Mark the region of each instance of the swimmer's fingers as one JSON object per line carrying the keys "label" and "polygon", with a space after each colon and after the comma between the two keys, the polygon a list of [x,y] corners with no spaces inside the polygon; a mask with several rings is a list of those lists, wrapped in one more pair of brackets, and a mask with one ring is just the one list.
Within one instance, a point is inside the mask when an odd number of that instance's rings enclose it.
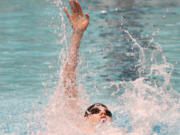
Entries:
{"label": "swimmer's fingers", "polygon": [[82,8],[81,8],[80,4],[77,0],[75,1],[74,2],[75,12],[82,16],[83,16]]}
{"label": "swimmer's fingers", "polygon": [[69,5],[70,3],[72,13],[76,13],[76,11],[74,3],[75,3],[74,0],[69,0]]}
{"label": "swimmer's fingers", "polygon": [[82,16],[83,16],[83,13],[80,5],[78,1],[76,0],[69,0],[69,3],[71,7],[72,14],[76,14]]}
{"label": "swimmer's fingers", "polygon": [[67,9],[65,8],[64,7],[64,11],[70,21],[70,15]]}

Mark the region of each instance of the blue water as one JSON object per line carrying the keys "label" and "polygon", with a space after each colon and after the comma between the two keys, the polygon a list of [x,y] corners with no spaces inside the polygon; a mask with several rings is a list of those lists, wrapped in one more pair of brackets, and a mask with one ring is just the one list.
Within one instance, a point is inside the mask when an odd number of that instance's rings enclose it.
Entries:
{"label": "blue water", "polygon": [[[80,50],[80,59],[77,76],[78,82],[85,90],[90,99],[90,102],[102,102],[110,105],[112,110],[114,110],[114,125],[117,127],[126,128],[128,133],[139,133],[135,130],[141,127],[150,128],[147,133],[143,132],[146,135],[180,135],[180,106],[179,102],[180,92],[180,28],[180,2],[177,0],[168,1],[154,0],[149,1],[143,0],[114,0],[110,1],[106,0],[81,0],[80,2],[85,12],[88,12],[90,16],[90,24],[82,40]],[[70,25],[62,10],[64,6],[68,7],[68,2],[59,0],[55,1],[33,0],[26,1],[22,0],[1,0],[0,5],[0,96],[0,134],[26,135],[37,134],[41,129],[42,108],[48,103],[48,98],[56,89],[59,79],[59,73],[62,62],[62,55],[67,54],[61,50],[65,50],[70,41],[71,31]],[[147,115],[144,115],[143,108],[152,107]],[[139,113],[142,119],[138,119]],[[158,110],[157,116],[154,114]],[[138,106],[137,103],[143,103]],[[130,112],[134,109],[133,114]],[[150,125],[143,125],[146,123]]]}

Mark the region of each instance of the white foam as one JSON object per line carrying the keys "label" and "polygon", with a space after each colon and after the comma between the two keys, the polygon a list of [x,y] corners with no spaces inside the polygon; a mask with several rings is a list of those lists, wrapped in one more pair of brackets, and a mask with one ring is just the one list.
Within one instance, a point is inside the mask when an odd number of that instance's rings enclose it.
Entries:
{"label": "white foam", "polygon": [[[156,59],[156,53],[162,53],[161,47],[157,43],[157,50],[153,51],[151,57],[152,63],[149,67],[149,72],[145,75],[141,74],[147,67],[145,66],[148,61],[146,59],[146,54],[144,49],[136,39],[131,35],[129,31],[125,30],[134,44],[132,45],[139,47],[140,51],[140,58],[139,62],[142,67],[140,71],[140,77],[134,81],[124,82],[115,82],[111,83],[117,87],[120,85],[124,90],[123,94],[119,96],[117,94],[120,89],[118,89],[111,94],[112,97],[117,97],[116,103],[112,103],[111,108],[113,112],[118,112],[119,115],[127,114],[127,118],[120,118],[124,120],[129,122],[124,122],[124,126],[118,127],[112,124],[99,128],[95,132],[91,134],[96,135],[151,135],[149,134],[155,135],[159,134],[152,128],[157,125],[160,127],[160,133],[164,133],[168,130],[168,134],[174,135],[178,135],[176,131],[178,127],[180,120],[180,114],[178,110],[179,106],[179,94],[173,91],[172,87],[169,88],[170,84],[170,80],[171,74],[173,67],[171,64],[166,62],[166,59],[163,55],[161,56],[162,62],[159,64]],[[66,105],[64,101],[64,89],[61,82],[61,70],[60,70],[58,86],[53,94],[49,96],[49,101],[47,105],[44,110],[44,118],[41,123],[42,127],[44,127],[44,131],[39,131],[34,134],[39,135],[84,135],[84,132],[77,127],[76,121],[81,122],[81,117],[72,117],[71,110],[65,109]],[[81,105],[80,105],[82,113],[81,115],[83,118],[83,113],[85,110],[87,102],[83,100],[80,100]],[[163,76],[163,82],[157,82],[160,80],[151,80],[152,75]],[[60,54],[59,58],[63,65],[65,53],[66,48]],[[82,91],[81,97],[87,98],[87,96],[81,86],[79,90]],[[67,49],[66,35],[63,37],[61,43],[65,44]],[[62,22],[65,24],[63,17],[61,13]],[[64,28],[64,35],[65,35],[65,28]],[[165,125],[166,129],[162,127]],[[155,42],[152,39],[151,42]],[[171,69],[168,72],[167,69]],[[60,26],[65,27],[65,25]],[[115,116],[112,117],[116,117],[116,113]],[[164,129],[164,131],[161,130]]]}

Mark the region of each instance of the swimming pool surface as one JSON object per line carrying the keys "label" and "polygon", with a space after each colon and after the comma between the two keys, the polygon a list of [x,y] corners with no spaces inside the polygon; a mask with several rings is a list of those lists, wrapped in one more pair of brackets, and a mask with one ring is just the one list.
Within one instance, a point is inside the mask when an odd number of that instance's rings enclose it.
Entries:
{"label": "swimming pool surface", "polygon": [[[113,112],[114,118],[113,126],[126,129],[125,134],[146,135],[180,135],[180,82],[180,1],[176,0],[168,1],[170,0],[125,0],[79,0],[85,12],[88,12],[90,16],[90,23],[85,33],[81,43],[77,78],[77,83],[85,90],[91,103],[98,102],[102,102],[109,105]],[[69,7],[68,1],[54,0],[5,0],[0,2],[0,135],[36,135],[41,134],[41,130],[47,131],[41,127],[41,123],[43,108],[48,102],[49,97],[56,89],[59,79],[59,71],[63,60],[62,58],[66,53],[66,49],[70,41],[71,33],[70,25],[65,15],[62,10],[63,7]],[[61,131],[58,131],[52,135],[61,135]]]}

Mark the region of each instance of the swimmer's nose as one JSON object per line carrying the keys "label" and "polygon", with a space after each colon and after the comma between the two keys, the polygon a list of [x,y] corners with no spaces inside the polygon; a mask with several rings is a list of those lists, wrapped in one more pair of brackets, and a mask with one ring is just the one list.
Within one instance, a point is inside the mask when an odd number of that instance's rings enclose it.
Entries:
{"label": "swimmer's nose", "polygon": [[100,114],[101,117],[105,117],[106,115],[106,114],[103,110]]}

